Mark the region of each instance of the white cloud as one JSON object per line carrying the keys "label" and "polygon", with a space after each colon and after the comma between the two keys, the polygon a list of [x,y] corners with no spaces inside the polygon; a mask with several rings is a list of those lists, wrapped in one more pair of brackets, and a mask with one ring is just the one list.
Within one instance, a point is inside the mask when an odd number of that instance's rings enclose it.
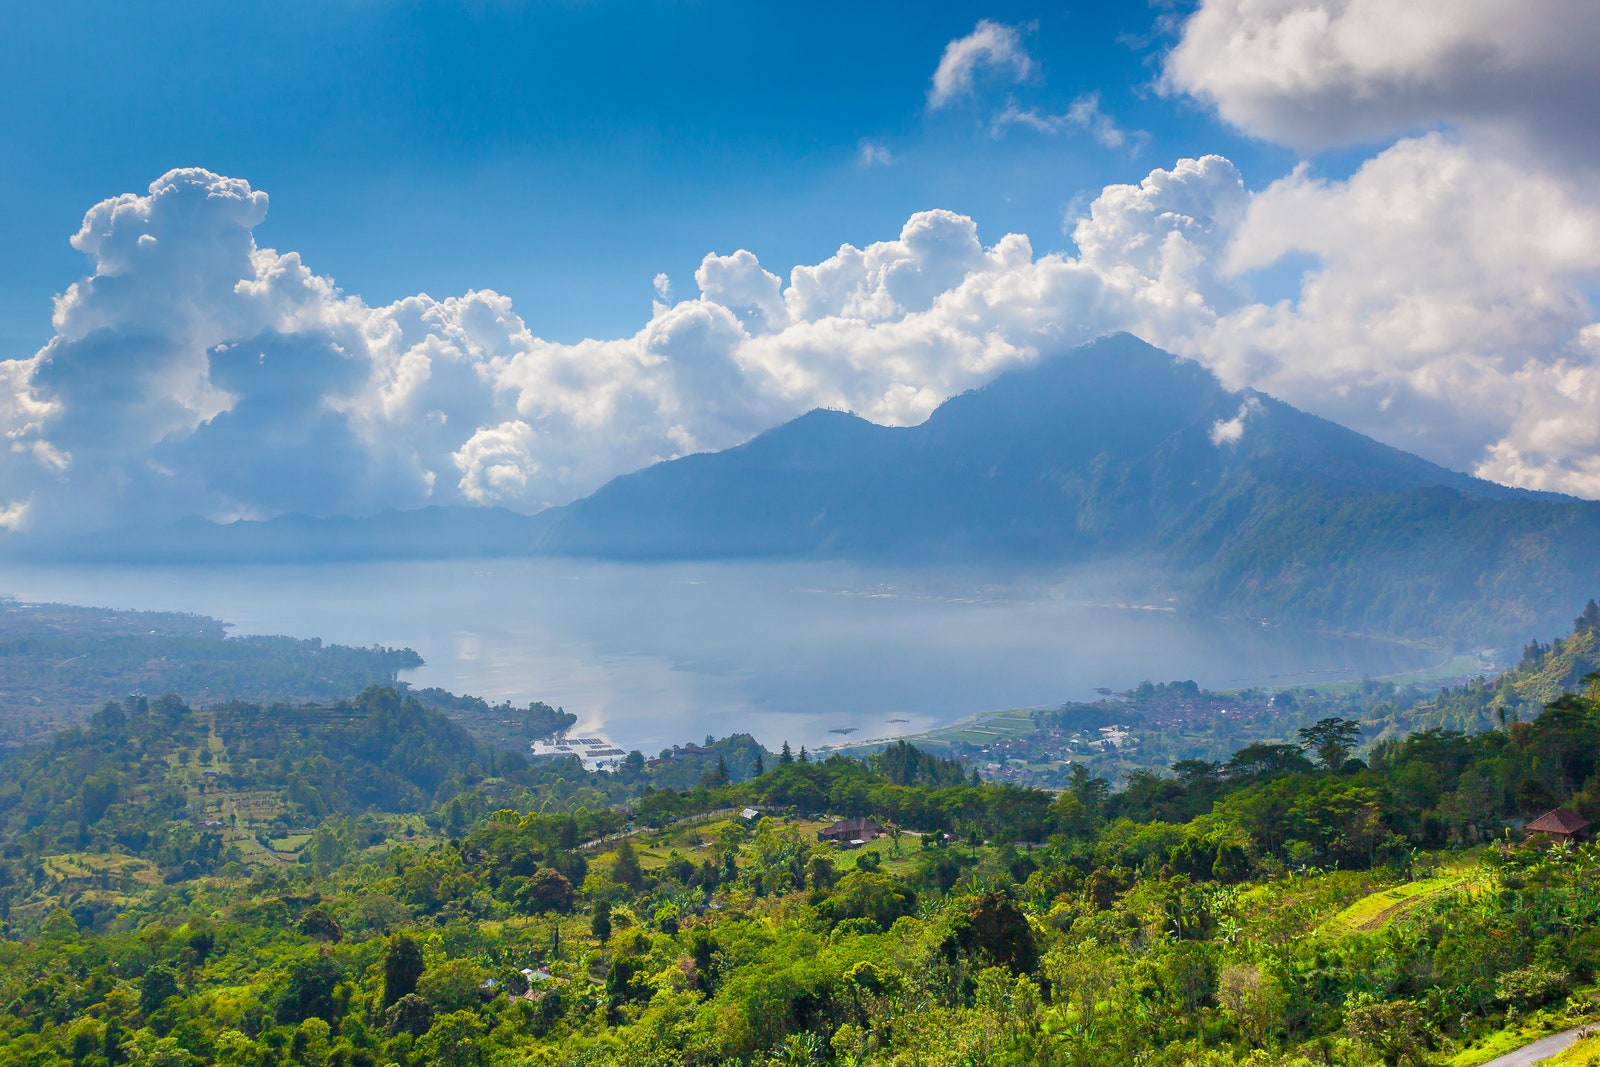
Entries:
{"label": "white cloud", "polygon": [[1013,96],[1008,99],[1005,107],[995,115],[990,124],[991,135],[997,138],[1003,135],[1011,126],[1022,126],[1042,134],[1053,136],[1062,133],[1068,126],[1067,116],[1043,113],[1037,108],[1022,108]]}
{"label": "white cloud", "polygon": [[750,333],[765,333],[787,325],[789,316],[783,300],[781,279],[762,268],[755,255],[745,249],[727,256],[707,255],[694,276],[704,298],[732,311]]}
{"label": "white cloud", "polygon": [[1310,151],[1443,127],[1451,133],[1406,136],[1369,160],[1345,182],[1320,181],[1303,167],[1256,196],[1222,263],[1233,276],[1299,256],[1317,264],[1303,278],[1295,301],[1237,307],[1189,345],[1233,383],[1254,382],[1381,438],[1509,483],[1600,496],[1600,393],[1591,298],[1600,268],[1600,205],[1591,178],[1600,159],[1600,66],[1593,63],[1593,42],[1600,37],[1600,7],[1582,0],[1454,0],[1450,3],[1393,3],[1388,0],[1201,0],[1164,63],[1163,88],[1194,95],[1246,133]]}
{"label": "white cloud", "polygon": [[1108,148],[1122,148],[1132,142],[1142,141],[1148,136],[1141,131],[1130,134],[1121,129],[1112,118],[1101,109],[1099,92],[1095,92],[1077,98],[1064,114],[1043,113],[1036,108],[1022,108],[1014,98],[1009,98],[1004,109],[996,114],[991,123],[991,133],[996,137],[1001,136],[1010,126],[1023,126],[1042,134],[1054,136],[1076,129],[1088,132],[1101,145]]}
{"label": "white cloud", "polygon": [[1097,91],[1080,97],[1073,102],[1065,116],[1070,123],[1088,131],[1102,145],[1109,148],[1121,148],[1128,142],[1129,137],[1100,106],[1100,96]]}
{"label": "white cloud", "polygon": [[1291,253],[1311,256],[1318,264],[1302,281],[1297,302],[1240,306],[1194,343],[1230,382],[1253,382],[1346,424],[1450,464],[1523,485],[1600,495],[1600,478],[1587,457],[1600,450],[1595,414],[1596,353],[1580,343],[1595,314],[1587,296],[1600,273],[1600,207],[1583,183],[1527,169],[1483,151],[1430,135],[1400,142],[1371,160],[1347,181],[1329,183],[1300,170],[1257,194],[1223,261],[1235,273],[1270,264]]}
{"label": "white cloud", "polygon": [[933,76],[927,99],[928,109],[936,110],[971,92],[977,72],[983,69],[994,69],[1004,72],[1012,81],[1024,81],[1033,71],[1033,62],[1023,45],[1019,28],[984,19],[978,22],[972,33],[948,43]]}
{"label": "white cloud", "polygon": [[1210,429],[1209,438],[1213,446],[1219,447],[1237,445],[1243,438],[1247,422],[1263,410],[1260,401],[1253,395],[1246,398],[1233,418],[1225,420],[1218,419]]}
{"label": "white cloud", "polygon": [[8,504],[0,508],[0,527],[9,530],[16,530],[23,527],[31,501],[23,500]]}
{"label": "white cloud", "polygon": [[[430,503],[496,503],[526,511],[569,500],[650,461],[733,444],[816,405],[850,410],[882,423],[915,424],[946,398],[1016,365],[1121,328],[1208,364],[1232,387],[1250,385],[1436,460],[1510,482],[1600,496],[1600,329],[1587,298],[1600,274],[1600,210],[1583,182],[1521,169],[1482,148],[1435,135],[1399,142],[1341,182],[1298,171],[1252,195],[1231,162],[1214,155],[1151,171],[1140,183],[1107,186],[1071,230],[1078,252],[1038,255],[1022,234],[983,244],[974,220],[942,209],[914,214],[896,236],[775,274],[747,250],[706,257],[695,274],[699,295],[673,303],[659,283],[651,317],[631,336],[562,344],[539,338],[503,295],[484,290],[442,299],[419,295],[374,308],[315,274],[294,254],[256,247],[252,234],[267,200],[245,183],[198,171],[171,172],[142,195],[96,205],[78,239],[95,271],[58,300],[55,337],[34,358],[0,363],[0,523],[37,526],[283,512],[358,513]],[[1252,274],[1289,257],[1313,261],[1294,300],[1267,305],[1249,298]],[[1219,444],[1247,432],[1244,416],[1217,428]]]}
{"label": "white cloud", "polygon": [[885,145],[864,139],[859,144],[857,155],[858,165],[864,168],[870,168],[874,166],[892,166],[893,158],[890,151]]}
{"label": "white cloud", "polygon": [[458,487],[463,497],[476,504],[497,504],[503,501],[519,501],[530,479],[538,473],[540,465],[535,456],[537,444],[534,428],[519,420],[511,420],[498,425],[477,430],[451,457],[462,473]]}
{"label": "white cloud", "polygon": [[1165,60],[1162,84],[1170,91],[1189,93],[1213,105],[1225,120],[1252,134],[1308,150],[1404,134],[1442,122],[1496,130],[1564,156],[1570,151],[1593,158],[1600,145],[1600,112],[1591,105],[1600,95],[1600,65],[1594,62],[1594,43],[1600,39],[1600,6],[1586,0],[1447,0],[1396,2],[1392,0],[1204,0],[1183,25],[1181,38]]}

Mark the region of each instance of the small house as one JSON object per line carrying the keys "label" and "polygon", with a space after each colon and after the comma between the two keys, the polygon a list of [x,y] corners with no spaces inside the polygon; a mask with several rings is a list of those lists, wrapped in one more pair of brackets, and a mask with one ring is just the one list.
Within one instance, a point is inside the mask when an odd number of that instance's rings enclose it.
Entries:
{"label": "small house", "polygon": [[1585,832],[1590,823],[1565,807],[1558,807],[1542,815],[1525,827],[1530,839],[1536,835],[1544,835],[1553,841],[1568,842],[1575,842],[1587,839],[1589,835]]}
{"label": "small house", "polygon": [[863,818],[856,818],[837,821],[825,829],[819,830],[817,835],[819,841],[831,841],[847,846],[863,844],[883,836],[883,830],[873,821]]}

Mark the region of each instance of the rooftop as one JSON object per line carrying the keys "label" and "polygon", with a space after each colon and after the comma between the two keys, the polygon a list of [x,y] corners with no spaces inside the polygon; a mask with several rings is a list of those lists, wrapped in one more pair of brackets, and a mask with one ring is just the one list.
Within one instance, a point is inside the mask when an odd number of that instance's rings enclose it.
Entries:
{"label": "rooftop", "polygon": [[1527,825],[1525,829],[1531,833],[1544,833],[1570,835],[1580,832],[1590,825],[1588,821],[1583,819],[1575,813],[1564,807],[1559,807],[1546,813]]}

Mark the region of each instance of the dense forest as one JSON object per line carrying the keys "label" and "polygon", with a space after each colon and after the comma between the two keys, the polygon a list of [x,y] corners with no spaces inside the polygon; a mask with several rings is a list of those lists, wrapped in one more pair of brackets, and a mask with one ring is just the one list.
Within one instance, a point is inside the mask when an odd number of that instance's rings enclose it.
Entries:
{"label": "dense forest", "polygon": [[[1600,865],[1594,847],[1526,837],[1526,821],[1560,805],[1591,821],[1600,815],[1600,684],[1472,733],[1433,727],[1364,744],[1361,721],[1328,715],[1283,740],[1129,776],[1120,790],[1080,765],[1059,793],[982,781],[967,767],[900,742],[861,759],[765,749],[741,736],[630,759],[617,774],[588,774],[572,759],[537,764],[478,739],[411,694],[382,686],[327,706],[189,705],[175,698],[108,703],[85,724],[0,762],[0,1062],[45,1065],[302,1065],[308,1067],[539,1064],[1375,1064],[1475,1063],[1532,1035],[1600,1014]],[[859,848],[819,839],[833,818],[868,819]]]}
{"label": "dense forest", "polygon": [[521,752],[527,751],[530,742],[566,731],[576,723],[578,716],[539,701],[530,702],[526,707],[518,707],[508,702],[493,704],[479,697],[453,694],[441,688],[429,687],[415,690],[416,697],[423,705],[441,712],[455,720],[481,740]]}

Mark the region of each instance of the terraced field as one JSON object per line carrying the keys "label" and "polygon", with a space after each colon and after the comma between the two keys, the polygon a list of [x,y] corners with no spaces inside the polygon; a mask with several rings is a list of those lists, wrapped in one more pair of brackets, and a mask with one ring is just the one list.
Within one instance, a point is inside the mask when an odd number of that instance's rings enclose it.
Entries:
{"label": "terraced field", "polygon": [[1375,932],[1382,929],[1392,920],[1412,910],[1439,894],[1466,884],[1472,878],[1469,870],[1461,869],[1379,890],[1353,903],[1331,919],[1325,926],[1329,929],[1359,932]]}

